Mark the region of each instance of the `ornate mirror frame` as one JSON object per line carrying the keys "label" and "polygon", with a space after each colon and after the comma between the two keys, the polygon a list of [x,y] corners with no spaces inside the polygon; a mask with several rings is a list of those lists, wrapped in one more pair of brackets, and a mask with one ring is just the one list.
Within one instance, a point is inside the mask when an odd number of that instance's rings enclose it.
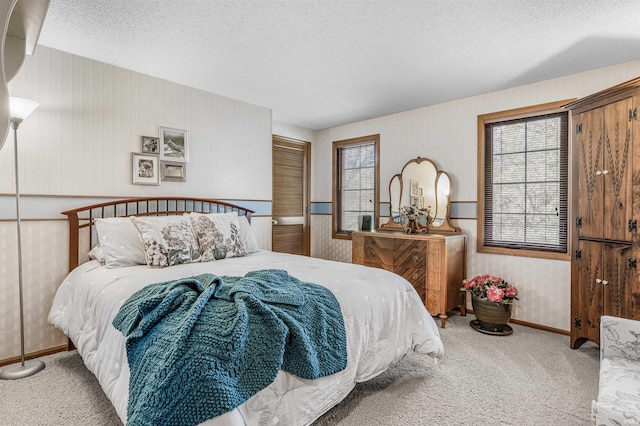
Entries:
{"label": "ornate mirror frame", "polygon": [[449,224],[450,204],[449,195],[451,191],[451,178],[445,171],[439,170],[437,166],[432,160],[422,157],[418,157],[409,161],[403,167],[400,173],[393,175],[389,183],[389,194],[390,214],[388,222],[380,225],[379,230],[402,231],[404,227],[400,220],[400,207],[413,205],[417,205],[421,208],[429,208],[433,221],[427,225],[428,232],[460,233],[460,229]]}

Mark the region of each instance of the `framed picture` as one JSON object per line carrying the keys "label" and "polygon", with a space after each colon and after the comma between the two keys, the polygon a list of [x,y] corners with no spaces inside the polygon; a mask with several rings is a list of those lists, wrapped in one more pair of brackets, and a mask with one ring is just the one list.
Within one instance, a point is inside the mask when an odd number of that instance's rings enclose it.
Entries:
{"label": "framed picture", "polygon": [[177,162],[161,161],[161,177],[162,181],[179,181],[183,182],[186,181],[186,163]]}
{"label": "framed picture", "polygon": [[411,191],[410,195],[413,197],[417,197],[420,195],[419,192],[419,182],[418,180],[410,179],[410,191]]}
{"label": "framed picture", "polygon": [[139,153],[132,153],[132,184],[151,185],[160,185],[159,166],[159,156],[155,155]]}
{"label": "framed picture", "polygon": [[160,150],[159,137],[141,136],[141,152],[149,154],[159,154]]}
{"label": "framed picture", "polygon": [[160,159],[162,160],[178,162],[188,162],[189,157],[188,152],[188,133],[186,130],[182,130],[164,127],[160,127],[159,135],[160,143]]}

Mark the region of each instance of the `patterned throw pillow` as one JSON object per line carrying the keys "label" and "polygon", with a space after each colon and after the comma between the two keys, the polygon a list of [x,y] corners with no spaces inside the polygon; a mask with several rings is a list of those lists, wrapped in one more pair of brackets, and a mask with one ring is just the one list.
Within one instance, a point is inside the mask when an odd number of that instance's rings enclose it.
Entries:
{"label": "patterned throw pillow", "polygon": [[229,213],[217,213],[210,214],[190,213],[190,215],[199,245],[199,249],[202,254],[202,261],[205,262],[233,257],[247,256],[247,252],[240,236],[240,230],[237,213],[231,212]]}
{"label": "patterned throw pillow", "polygon": [[244,216],[238,216],[240,237],[245,247],[247,254],[251,254],[260,250],[256,239],[250,224],[249,223],[247,217],[243,215]]}
{"label": "patterned throw pillow", "polygon": [[201,257],[197,242],[189,219],[182,216],[163,216],[161,217],[136,217],[133,221],[140,234],[143,243],[146,261],[147,265],[154,268],[161,268],[181,264],[199,262]]}

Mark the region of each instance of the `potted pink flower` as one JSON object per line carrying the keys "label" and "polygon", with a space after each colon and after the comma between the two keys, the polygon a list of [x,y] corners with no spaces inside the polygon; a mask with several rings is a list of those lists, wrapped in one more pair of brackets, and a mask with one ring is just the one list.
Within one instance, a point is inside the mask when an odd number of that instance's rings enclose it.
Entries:
{"label": "potted pink flower", "polygon": [[479,331],[489,334],[496,334],[503,335],[512,333],[512,329],[507,325],[511,316],[511,306],[514,300],[518,300],[518,291],[516,287],[499,277],[486,274],[488,275],[477,275],[470,279],[463,280],[463,286],[460,290],[471,294],[472,298],[472,307],[477,319],[471,323],[472,327]]}

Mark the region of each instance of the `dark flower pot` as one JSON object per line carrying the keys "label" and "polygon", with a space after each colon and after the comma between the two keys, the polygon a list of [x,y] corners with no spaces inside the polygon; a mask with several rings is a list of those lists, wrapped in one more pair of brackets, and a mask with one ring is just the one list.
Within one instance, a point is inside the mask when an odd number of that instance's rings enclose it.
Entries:
{"label": "dark flower pot", "polygon": [[492,302],[487,299],[482,299],[472,294],[472,306],[474,313],[482,328],[489,332],[493,332],[500,333],[504,332],[511,317],[511,304],[505,304]]}

